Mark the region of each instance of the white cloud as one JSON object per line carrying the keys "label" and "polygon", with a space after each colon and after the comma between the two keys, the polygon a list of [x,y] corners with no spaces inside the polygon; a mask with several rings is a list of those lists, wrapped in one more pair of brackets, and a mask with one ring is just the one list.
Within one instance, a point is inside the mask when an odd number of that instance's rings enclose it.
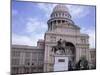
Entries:
{"label": "white cloud", "polygon": [[87,7],[83,6],[71,5],[67,5],[67,6],[69,9],[70,14],[71,12],[72,18],[76,19],[77,18],[81,18],[86,16],[89,12],[87,9]]}
{"label": "white cloud", "polygon": [[[16,33],[12,33],[12,44],[24,45],[28,45],[35,46],[37,45],[37,41],[40,39],[44,39],[44,34],[47,29],[47,23],[43,21],[41,21],[43,20],[37,17],[38,18],[33,18],[29,17],[31,18],[27,18],[26,25],[24,25],[24,31],[20,33],[26,33],[24,35],[20,35]],[[18,11],[16,10],[12,10],[12,16],[16,16],[18,13]],[[45,11],[47,10],[45,9],[44,8],[45,12],[47,12],[49,11]]]}
{"label": "white cloud", "polygon": [[36,36],[33,35],[29,37],[30,36],[20,35],[13,33],[12,36],[12,44],[23,45],[36,46],[37,45],[37,41],[40,39],[43,39],[43,36],[41,35],[34,35]]}
{"label": "white cloud", "polygon": [[41,20],[40,20],[37,18],[28,18],[28,23],[27,21],[25,31],[29,33],[35,33],[40,32],[40,33],[45,31],[47,28],[47,24]]}
{"label": "white cloud", "polygon": [[43,3],[39,3],[37,4],[38,8],[39,8],[43,11],[45,12],[45,15],[48,19],[50,17],[50,13],[51,14],[53,9],[56,4],[49,4]]}
{"label": "white cloud", "polygon": [[82,30],[83,33],[87,33],[89,36],[89,40],[90,48],[95,48],[95,40],[96,42],[95,37],[95,30],[93,29],[88,29],[88,30],[84,28]]}
{"label": "white cloud", "polygon": [[36,46],[37,45],[37,41],[40,39],[44,39],[44,34],[47,28],[47,25],[42,21],[36,18],[28,18],[27,22],[26,23],[26,27],[24,29],[24,33],[29,34],[27,35],[21,35],[13,33],[12,36],[12,44],[25,45]]}
{"label": "white cloud", "polygon": [[12,36],[12,44],[25,45],[33,45],[35,43],[31,40],[33,39],[30,39],[30,38],[26,36],[18,35],[13,33]]}

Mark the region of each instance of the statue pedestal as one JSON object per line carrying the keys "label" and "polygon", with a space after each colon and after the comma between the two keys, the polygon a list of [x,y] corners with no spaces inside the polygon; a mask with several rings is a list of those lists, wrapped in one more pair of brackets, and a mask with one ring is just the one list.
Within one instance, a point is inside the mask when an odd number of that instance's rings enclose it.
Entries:
{"label": "statue pedestal", "polygon": [[54,71],[67,71],[68,69],[68,56],[64,55],[55,55],[54,58]]}

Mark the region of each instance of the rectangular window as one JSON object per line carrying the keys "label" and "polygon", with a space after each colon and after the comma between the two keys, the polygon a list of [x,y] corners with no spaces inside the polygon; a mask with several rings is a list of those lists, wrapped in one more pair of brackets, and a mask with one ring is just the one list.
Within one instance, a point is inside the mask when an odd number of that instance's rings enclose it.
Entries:
{"label": "rectangular window", "polygon": [[86,43],[86,39],[82,37],[81,39],[82,43]]}
{"label": "rectangular window", "polygon": [[12,51],[11,55],[13,56],[11,57],[19,57],[20,56],[20,52],[18,51]]}
{"label": "rectangular window", "polygon": [[59,59],[58,62],[65,62],[65,59]]}
{"label": "rectangular window", "polygon": [[26,57],[30,57],[30,52],[27,52],[25,53]]}
{"label": "rectangular window", "polygon": [[12,59],[12,63],[10,64],[15,65],[19,65],[19,59]]}

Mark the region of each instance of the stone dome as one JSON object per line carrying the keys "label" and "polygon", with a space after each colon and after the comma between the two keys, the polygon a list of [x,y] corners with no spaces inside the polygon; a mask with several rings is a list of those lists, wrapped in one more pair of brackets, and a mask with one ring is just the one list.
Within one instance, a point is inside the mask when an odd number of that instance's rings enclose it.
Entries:
{"label": "stone dome", "polygon": [[51,18],[60,18],[58,17],[62,18],[66,18],[71,19],[71,16],[68,9],[64,4],[62,5],[63,4],[59,4],[55,6],[51,15]]}
{"label": "stone dome", "polygon": [[55,6],[50,16],[50,18],[47,22],[48,26],[48,30],[50,31],[56,29],[57,26],[62,26],[71,24],[75,24],[74,23],[71,18],[71,16],[68,9],[66,5],[62,4],[64,5],[61,4],[59,4]]}
{"label": "stone dome", "polygon": [[58,5],[57,4],[53,10],[53,12],[64,11],[68,12],[69,11],[67,7],[65,5],[59,4]]}

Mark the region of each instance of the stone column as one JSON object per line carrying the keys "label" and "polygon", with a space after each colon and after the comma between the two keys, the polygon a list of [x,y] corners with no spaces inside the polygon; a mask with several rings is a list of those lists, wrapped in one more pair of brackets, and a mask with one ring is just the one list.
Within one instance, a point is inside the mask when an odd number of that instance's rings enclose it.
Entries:
{"label": "stone column", "polygon": [[81,54],[80,49],[79,47],[78,47],[76,47],[76,62],[78,62],[80,58],[80,52]]}
{"label": "stone column", "polygon": [[49,55],[50,51],[49,53],[50,47],[47,45],[45,45],[45,50],[44,63],[44,72],[48,72],[49,70],[49,64],[50,56],[49,58],[50,53]]}

